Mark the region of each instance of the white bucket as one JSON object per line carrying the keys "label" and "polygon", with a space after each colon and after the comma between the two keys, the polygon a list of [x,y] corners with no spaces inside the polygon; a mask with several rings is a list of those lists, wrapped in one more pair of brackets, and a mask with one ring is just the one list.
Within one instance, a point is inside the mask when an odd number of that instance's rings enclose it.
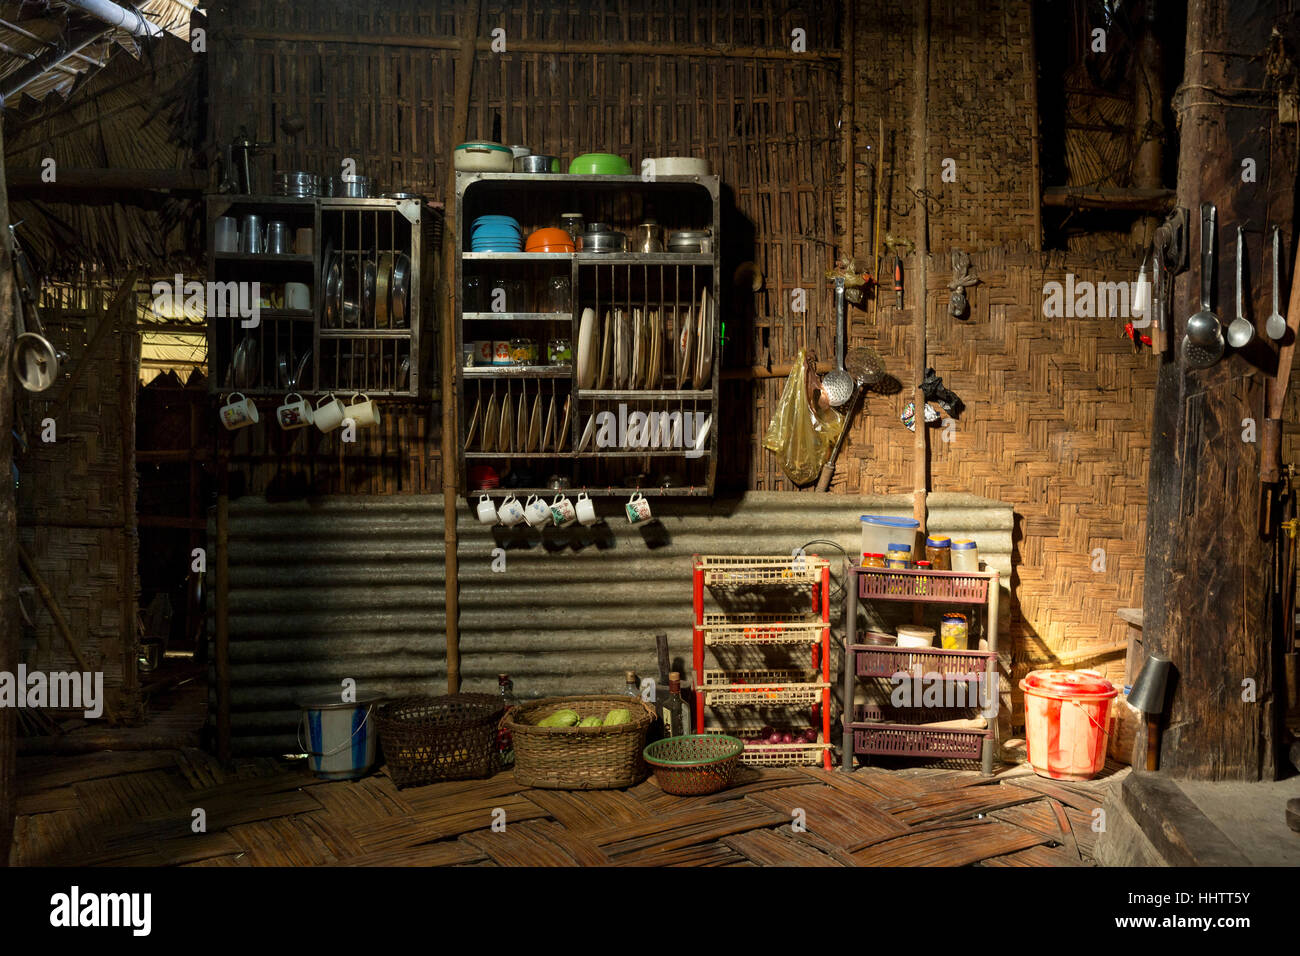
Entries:
{"label": "white bucket", "polygon": [[[298,744],[308,756],[310,769],[318,777],[329,779],[356,779],[367,774],[375,762],[377,730],[371,716],[382,695],[362,695],[354,702],[342,702],[337,695],[330,694],[308,699],[298,702],[303,711],[298,728]],[[305,725],[307,733],[305,742],[303,731]]]}

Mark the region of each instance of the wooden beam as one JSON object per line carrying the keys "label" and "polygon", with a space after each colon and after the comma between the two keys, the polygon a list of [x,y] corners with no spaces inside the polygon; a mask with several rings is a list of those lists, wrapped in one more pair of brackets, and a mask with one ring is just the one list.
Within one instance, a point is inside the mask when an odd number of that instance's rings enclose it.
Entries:
{"label": "wooden beam", "polygon": [[1160,213],[1171,209],[1176,204],[1177,194],[1174,190],[1159,188],[1087,188],[1064,186],[1060,187],[1049,187],[1043,190],[1042,203],[1047,207]]}
{"label": "wooden beam", "polygon": [[[18,663],[20,624],[18,605],[17,532],[15,489],[11,480],[13,447],[14,377],[9,371],[12,363],[12,346],[16,331],[14,304],[16,300],[4,163],[3,130],[0,123],[0,671],[16,674]],[[0,707],[0,866],[8,865],[16,805],[17,711],[11,707]]]}
{"label": "wooden beam", "polygon": [[927,173],[928,153],[928,120],[930,37],[930,0],[922,0],[918,5],[915,38],[915,99],[912,119],[914,160],[913,193],[917,198],[916,246],[914,286],[916,301],[913,342],[913,373],[915,377],[913,396],[915,415],[914,444],[914,519],[919,522],[921,534],[927,530],[928,458],[927,428],[924,415],[925,397],[919,384],[924,380],[927,363],[927,343],[928,261],[929,257]]}
{"label": "wooden beam", "polygon": [[55,181],[49,182],[44,179],[44,171],[37,167],[13,167],[7,186],[13,192],[40,192],[54,194],[66,190],[161,191],[188,191],[201,192],[208,189],[211,175],[205,170],[106,168],[55,168]]}
{"label": "wooden beam", "polygon": [[[443,272],[446,297],[444,301],[445,315],[441,338],[442,372],[442,491],[444,499],[445,627],[448,693],[458,693],[461,685],[458,619],[459,606],[457,505],[460,464],[457,411],[460,365],[455,332],[461,291],[454,286],[456,244],[452,237],[459,235],[461,224],[455,215],[456,203],[455,176],[449,176],[446,184]],[[467,138],[469,101],[482,0],[466,0],[457,55],[454,92],[453,137],[460,143]]]}
{"label": "wooden beam", "polygon": [[[828,62],[840,60],[840,51],[832,49],[795,52],[787,47],[763,47],[728,44],[681,44],[642,42],[618,42],[555,40],[510,40],[506,55],[521,53],[551,53],[563,55],[702,57],[725,59],[760,59]],[[329,43],[458,51],[465,47],[463,40],[452,37],[431,37],[406,34],[349,34],[252,30],[239,32],[239,39],[294,43]],[[492,39],[476,38],[470,49],[476,53],[492,53]]]}

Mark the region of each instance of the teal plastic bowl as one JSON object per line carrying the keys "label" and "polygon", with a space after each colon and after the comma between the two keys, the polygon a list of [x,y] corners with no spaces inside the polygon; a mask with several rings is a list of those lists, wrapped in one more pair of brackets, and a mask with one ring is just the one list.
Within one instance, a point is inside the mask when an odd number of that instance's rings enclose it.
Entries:
{"label": "teal plastic bowl", "polygon": [[627,160],[617,155],[605,153],[590,153],[575,157],[570,163],[568,174],[587,175],[629,175],[633,172]]}

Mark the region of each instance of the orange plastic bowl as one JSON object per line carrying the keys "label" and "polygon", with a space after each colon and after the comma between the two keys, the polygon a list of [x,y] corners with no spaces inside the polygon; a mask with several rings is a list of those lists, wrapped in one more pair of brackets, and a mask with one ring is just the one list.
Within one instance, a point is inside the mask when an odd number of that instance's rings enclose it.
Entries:
{"label": "orange plastic bowl", "polygon": [[572,245],[572,239],[568,232],[559,228],[549,227],[536,230],[528,236],[526,245],[529,247],[547,245]]}
{"label": "orange plastic bowl", "polygon": [[531,253],[575,253],[575,248],[571,243],[564,245],[553,245],[529,246],[525,251]]}

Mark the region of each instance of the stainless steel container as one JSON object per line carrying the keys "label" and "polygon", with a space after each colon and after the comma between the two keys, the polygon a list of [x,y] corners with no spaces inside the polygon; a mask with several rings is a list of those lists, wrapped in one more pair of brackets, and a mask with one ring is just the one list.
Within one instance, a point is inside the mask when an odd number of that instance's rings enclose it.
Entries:
{"label": "stainless steel container", "polygon": [[296,198],[307,198],[319,195],[320,181],[316,174],[304,171],[284,171],[275,173],[273,185],[274,195]]}
{"label": "stainless steel container", "polygon": [[247,214],[243,219],[240,235],[240,252],[254,254],[266,253],[265,236],[262,216],[255,214]]}
{"label": "stainless steel container", "polygon": [[349,180],[345,180],[341,177],[330,177],[329,196],[336,198],[370,198],[373,194],[373,182],[369,177],[359,176],[354,176]]}
{"label": "stainless steel container", "polygon": [[583,235],[583,251],[595,253],[613,253],[625,251],[627,246],[627,238],[625,234],[611,231],[603,232],[589,232]]}
{"label": "stainless steel container", "polygon": [[272,221],[267,225],[266,250],[269,254],[282,255],[292,253],[292,242],[289,228],[287,223],[282,221]]}
{"label": "stainless steel container", "polygon": [[556,162],[556,157],[542,154],[532,154],[525,156],[521,156],[514,159],[514,172],[536,174],[551,173]]}

